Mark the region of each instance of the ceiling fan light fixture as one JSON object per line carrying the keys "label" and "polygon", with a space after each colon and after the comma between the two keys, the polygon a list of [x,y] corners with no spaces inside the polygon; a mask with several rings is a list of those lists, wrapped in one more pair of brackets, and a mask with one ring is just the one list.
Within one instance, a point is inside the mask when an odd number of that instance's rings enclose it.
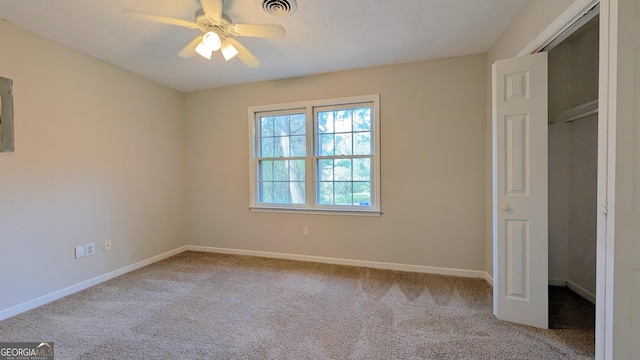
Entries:
{"label": "ceiling fan light fixture", "polygon": [[221,40],[218,34],[212,31],[209,31],[204,35],[202,40],[202,44],[211,51],[216,51],[220,49],[221,45]]}
{"label": "ceiling fan light fixture", "polygon": [[238,50],[231,44],[230,43],[225,41],[226,42],[223,42],[221,47],[221,51],[226,61],[230,60],[238,54]]}
{"label": "ceiling fan light fixture", "polygon": [[197,53],[206,59],[210,60],[213,52],[202,42],[200,42],[197,46],[195,50]]}

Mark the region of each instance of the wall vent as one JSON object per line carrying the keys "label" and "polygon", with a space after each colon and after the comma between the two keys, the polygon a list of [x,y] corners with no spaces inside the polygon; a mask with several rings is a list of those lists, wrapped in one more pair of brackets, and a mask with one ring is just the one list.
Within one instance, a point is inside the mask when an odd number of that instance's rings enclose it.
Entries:
{"label": "wall vent", "polygon": [[256,0],[256,2],[267,14],[280,17],[289,16],[293,15],[297,9],[297,5],[296,0]]}

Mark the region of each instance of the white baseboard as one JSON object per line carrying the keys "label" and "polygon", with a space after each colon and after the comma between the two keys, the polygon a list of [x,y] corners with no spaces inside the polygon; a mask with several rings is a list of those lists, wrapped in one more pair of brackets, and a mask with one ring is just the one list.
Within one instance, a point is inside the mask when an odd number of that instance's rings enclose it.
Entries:
{"label": "white baseboard", "polygon": [[567,287],[567,280],[563,279],[550,278],[549,280],[548,278],[548,283],[550,286]]}
{"label": "white baseboard", "polygon": [[192,251],[251,256],[292,260],[312,262],[372,268],[401,271],[454,276],[476,278],[484,279],[488,281],[487,277],[491,278],[486,272],[482,271],[457,269],[393,263],[358,260],[314,256],[282,253],[224,248],[211,247],[188,245],[187,250]]}
{"label": "white baseboard", "polygon": [[582,287],[573,282],[568,280],[567,283],[567,287],[571,290],[585,299],[589,301],[594,304],[596,303],[596,296]]}
{"label": "white baseboard", "polygon": [[0,321],[21,313],[35,308],[96,285],[135,270],[172,256],[187,250],[187,245],[150,258],[118,269],[110,272],[81,282],[25,302],[0,311]]}
{"label": "white baseboard", "polygon": [[484,272],[484,277],[485,281],[487,281],[493,288],[493,278],[488,272]]}

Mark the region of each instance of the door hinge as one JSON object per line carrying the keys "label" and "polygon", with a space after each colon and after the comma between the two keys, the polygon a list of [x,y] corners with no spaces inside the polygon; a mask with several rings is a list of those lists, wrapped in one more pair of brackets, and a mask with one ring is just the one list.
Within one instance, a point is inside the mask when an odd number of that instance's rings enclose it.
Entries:
{"label": "door hinge", "polygon": [[608,213],[608,202],[604,202],[603,205],[603,212],[606,216]]}

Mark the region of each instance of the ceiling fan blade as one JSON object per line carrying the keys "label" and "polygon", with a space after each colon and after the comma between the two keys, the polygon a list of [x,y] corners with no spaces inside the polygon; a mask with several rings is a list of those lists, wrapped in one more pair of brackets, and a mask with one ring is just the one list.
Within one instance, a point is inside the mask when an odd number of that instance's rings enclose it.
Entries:
{"label": "ceiling fan blade", "polygon": [[144,20],[158,23],[162,23],[172,25],[184,27],[192,29],[197,29],[198,25],[194,22],[180,19],[167,17],[149,13],[135,10],[125,9],[124,14]]}
{"label": "ceiling fan blade", "polygon": [[198,45],[202,40],[203,36],[201,35],[195,38],[177,53],[179,57],[188,58],[194,57],[197,54],[195,50]]}
{"label": "ceiling fan blade", "polygon": [[213,19],[217,21],[221,20],[222,16],[222,10],[223,0],[201,0],[202,9],[206,15]]}
{"label": "ceiling fan blade", "polygon": [[284,38],[286,34],[285,30],[282,26],[274,24],[233,24],[231,27],[234,35],[241,36],[249,37],[266,38]]}
{"label": "ceiling fan blade", "polygon": [[236,40],[232,38],[227,38],[226,41],[235,47],[238,52],[237,57],[247,66],[251,68],[259,67],[260,61],[245,47]]}

